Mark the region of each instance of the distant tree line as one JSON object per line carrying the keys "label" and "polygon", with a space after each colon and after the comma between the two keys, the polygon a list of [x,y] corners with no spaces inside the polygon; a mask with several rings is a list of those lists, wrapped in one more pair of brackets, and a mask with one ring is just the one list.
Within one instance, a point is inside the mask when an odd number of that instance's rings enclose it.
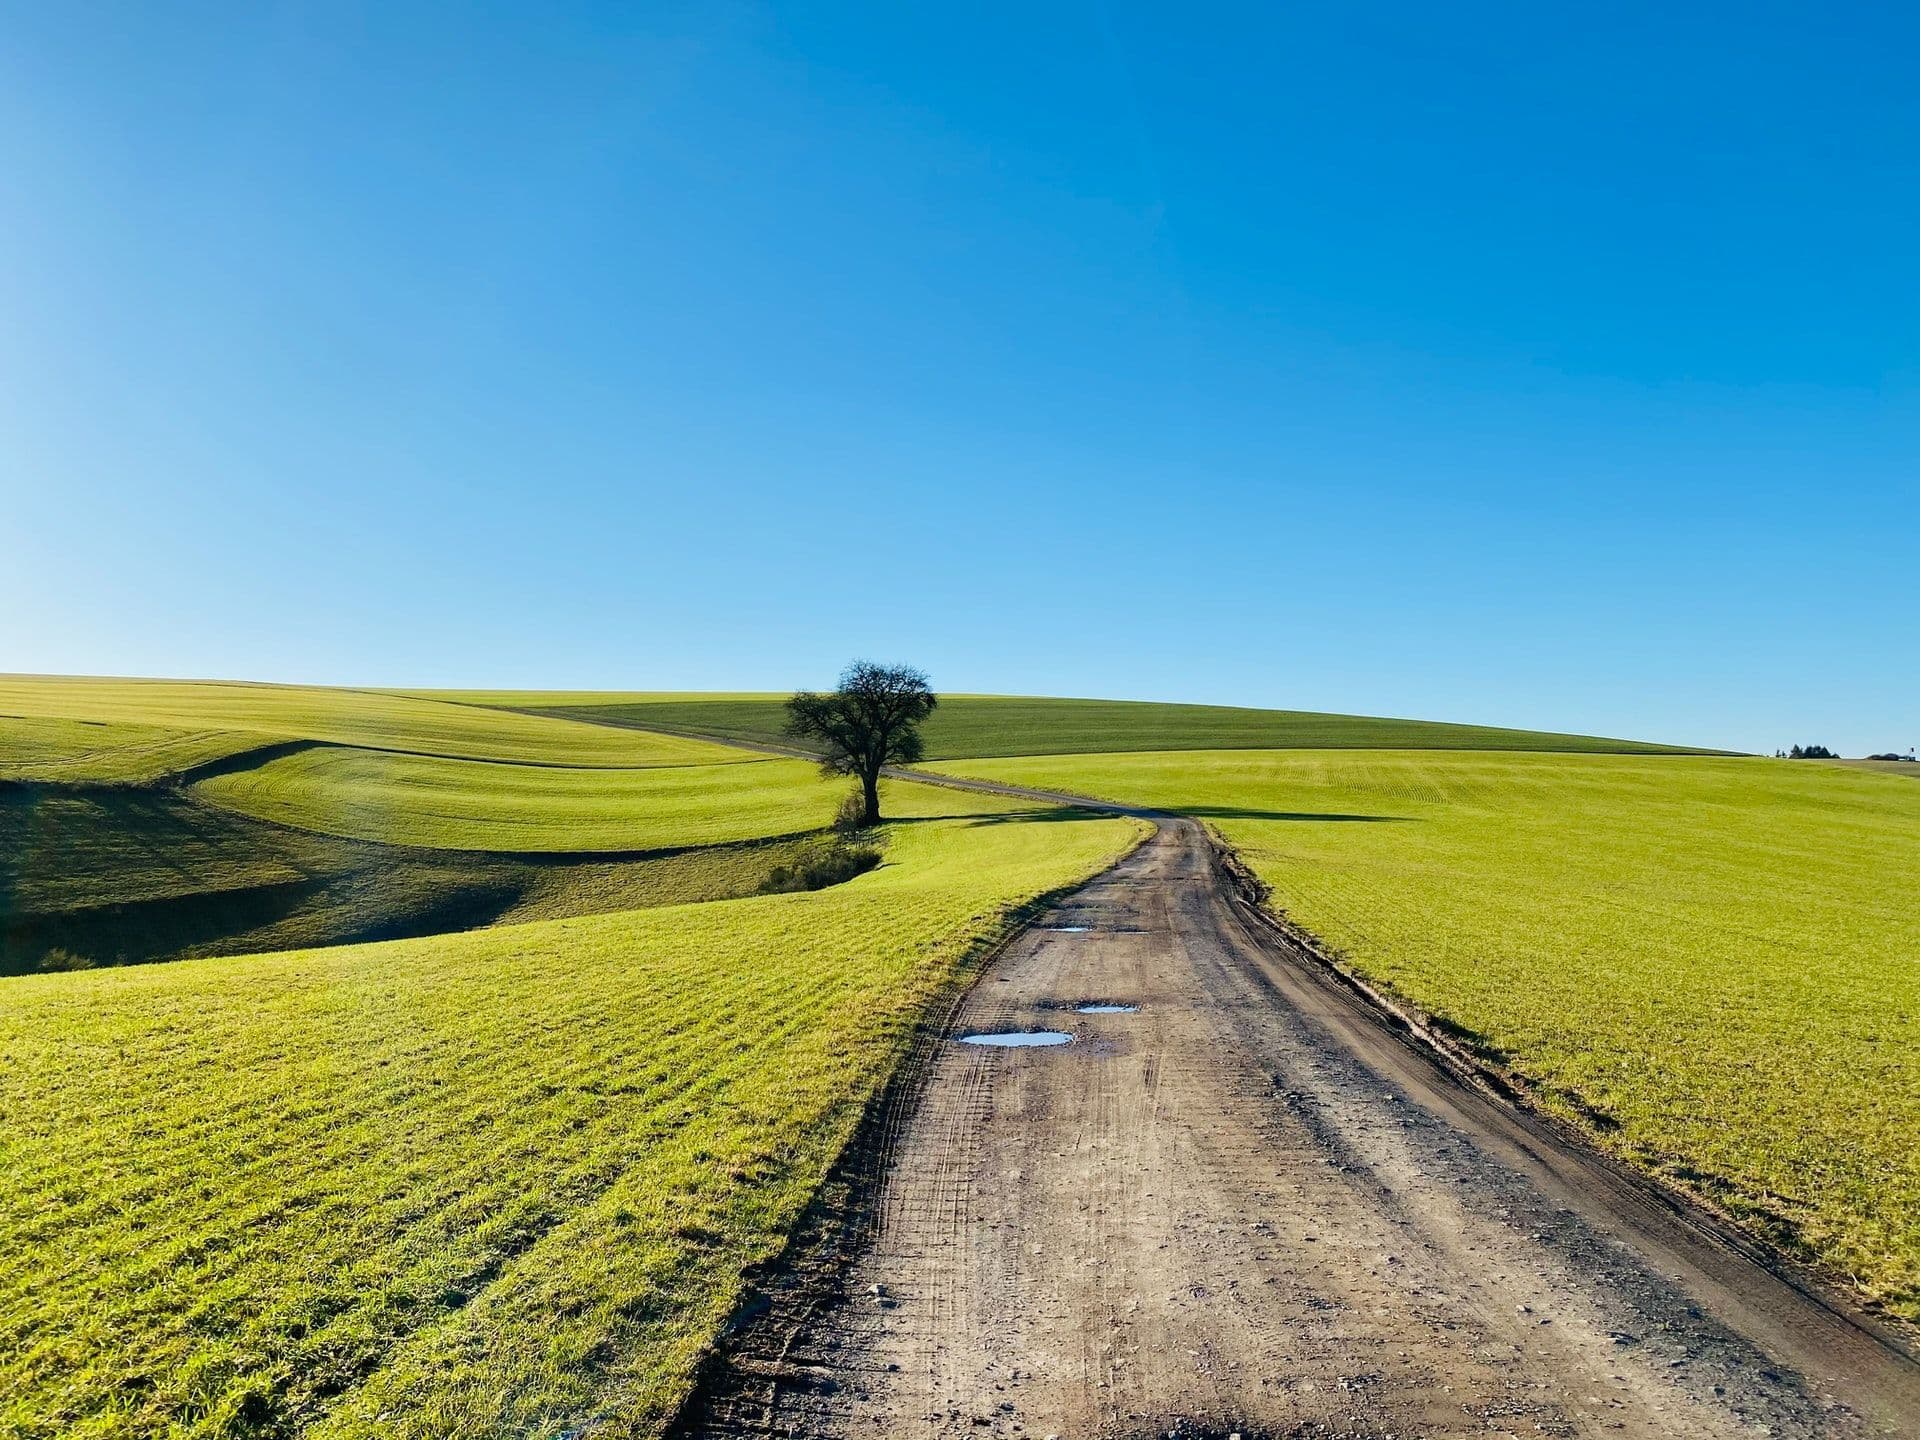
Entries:
{"label": "distant tree line", "polygon": [[[1822,745],[1812,744],[1803,746],[1797,744],[1785,751],[1776,750],[1774,758],[1805,759],[1842,759],[1837,753]],[[1870,760],[1916,762],[1916,753],[1911,749],[1905,754],[1890,751],[1872,754],[1865,757]]]}

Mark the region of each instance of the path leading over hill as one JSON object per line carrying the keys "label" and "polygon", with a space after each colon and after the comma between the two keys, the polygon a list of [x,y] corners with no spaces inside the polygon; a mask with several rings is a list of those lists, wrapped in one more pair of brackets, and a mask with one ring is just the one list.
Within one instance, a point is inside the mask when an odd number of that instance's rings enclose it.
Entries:
{"label": "path leading over hill", "polygon": [[[1920,1367],[1888,1341],[1738,1250],[1736,1244],[1535,1119],[1462,1081],[1344,983],[1289,947],[1241,898],[1195,822],[1163,817],[1150,843],[1054,908],[997,961],[960,1007],[950,1032],[1063,1029],[1075,1039],[1057,1048],[987,1049],[941,1040],[907,1125],[874,1162],[868,1225],[850,1263],[802,1264],[774,1290],[772,1311],[745,1331],[686,1427],[688,1434],[833,1436],[1466,1435],[1799,1436],[1920,1434]],[[1077,1014],[1085,1001],[1138,1005],[1133,1013]]]}

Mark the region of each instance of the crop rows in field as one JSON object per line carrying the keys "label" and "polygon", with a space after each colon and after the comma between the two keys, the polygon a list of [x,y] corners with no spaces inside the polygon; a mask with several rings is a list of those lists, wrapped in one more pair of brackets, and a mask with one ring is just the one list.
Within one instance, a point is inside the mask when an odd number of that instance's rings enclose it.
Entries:
{"label": "crop rows in field", "polygon": [[[511,765],[325,746],[201,782],[195,789],[203,797],[238,813],[322,833],[395,844],[457,849],[523,852],[643,851],[727,843],[817,831],[831,823],[847,784],[825,780],[812,762],[776,759],[736,751],[747,763],[647,767],[628,770]],[[883,799],[887,813],[906,817],[951,813],[951,801],[934,787],[888,783]]]}
{"label": "crop rows in field", "polygon": [[1438,1016],[1607,1145],[1833,1267],[1899,1314],[1920,1318],[1920,972],[1913,949],[1920,922],[1920,789],[1899,779],[1813,763],[1741,759],[1407,753],[1210,753],[1040,758],[941,768],[1181,810],[1208,819],[1272,888],[1273,903],[1373,980]]}
{"label": "crop rows in field", "polygon": [[[746,839],[663,854],[601,858],[589,854],[509,855],[375,843],[268,824],[171,789],[25,787],[0,791],[0,976],[47,968],[73,968],[422,935],[487,925],[738,897],[761,892],[778,868],[792,869],[830,843],[825,835]],[[899,814],[946,815],[1008,811],[1019,806],[931,786],[889,786],[888,800]],[[834,798],[805,766],[807,791],[795,800],[796,814],[775,816],[779,834],[831,815]]]}
{"label": "crop rows in field", "polygon": [[235,683],[0,676],[0,779],[142,782],[215,758],[293,739],[448,756],[529,763],[608,767],[724,763],[755,758],[743,752],[690,739],[380,692]]}
{"label": "crop rows in field", "polygon": [[259,1434],[412,1435],[547,1433],[601,1419],[641,1431],[668,1412],[737,1292],[741,1268],[775,1249],[924,1006],[1021,900],[1091,873],[1126,844],[1135,827],[1115,819],[1028,824],[948,820],[894,827],[884,868],[835,890],[542,923],[396,943],[11,980],[0,1018],[0,1251],[0,1429],[14,1437]]}
{"label": "crop rows in field", "polygon": [[215,730],[198,730],[42,716],[0,715],[0,781],[21,779],[73,783],[108,781],[143,783],[220,758],[256,743],[256,737]]}

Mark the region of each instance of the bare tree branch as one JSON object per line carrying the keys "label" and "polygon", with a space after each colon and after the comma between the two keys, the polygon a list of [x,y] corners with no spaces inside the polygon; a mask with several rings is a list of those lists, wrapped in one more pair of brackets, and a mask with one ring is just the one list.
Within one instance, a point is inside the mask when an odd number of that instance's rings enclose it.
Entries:
{"label": "bare tree branch", "polygon": [[787,735],[820,743],[824,774],[858,776],[862,785],[865,825],[880,821],[877,782],[886,764],[914,763],[925,753],[917,725],[938,705],[927,676],[916,668],[855,661],[842,673],[836,690],[828,694],[800,691],[788,699]]}

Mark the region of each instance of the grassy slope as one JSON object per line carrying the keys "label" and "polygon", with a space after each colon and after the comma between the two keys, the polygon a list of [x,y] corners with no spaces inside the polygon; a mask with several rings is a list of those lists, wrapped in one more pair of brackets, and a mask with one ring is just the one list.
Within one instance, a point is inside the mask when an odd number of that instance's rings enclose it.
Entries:
{"label": "grassy slope", "polygon": [[407,942],[7,981],[0,1021],[0,1253],[0,1429],[13,1436],[546,1434],[601,1421],[607,1434],[647,1433],[667,1414],[737,1292],[741,1268],[774,1252],[930,996],[1001,926],[1006,907],[1096,870],[1135,833],[1124,821],[905,824],[893,835],[886,868],[831,891],[537,924]]}
{"label": "grassy slope", "polygon": [[636,766],[726,763],[754,758],[739,751],[681,738],[386,693],[237,683],[0,676],[0,777],[74,781],[143,781],[191,764],[286,739],[310,738],[332,743],[483,759],[583,766]]}
{"label": "grassy slope", "polygon": [[[947,695],[923,729],[930,759],[1049,754],[1239,748],[1412,748],[1643,753],[1688,753],[1646,743],[1500,728],[1305,712],[1123,701]],[[547,713],[684,731],[752,742],[780,742],[784,696],[765,694],[609,694],[550,692],[448,692],[475,703],[528,707]]]}
{"label": "grassy slope", "polygon": [[[391,847],[266,826],[165,789],[0,789],[0,976],[77,963],[102,965],[419,935],[489,924],[756,894],[777,866],[792,866],[822,842],[815,839],[715,847],[670,856],[602,861],[556,857],[551,861]],[[949,793],[913,786],[930,798]]]}
{"label": "grassy slope", "polygon": [[1273,888],[1274,903],[1373,978],[1461,1028],[1618,1151],[1723,1202],[1778,1238],[1799,1243],[1910,1318],[1920,1318],[1920,977],[1913,950],[1920,923],[1920,787],[1835,766],[1742,759],[1219,752],[996,761],[940,768],[1179,808],[1208,818]]}
{"label": "grassy slope", "polygon": [[139,783],[223,757],[258,743],[262,737],[231,731],[190,729],[45,716],[0,715],[0,779],[28,779],[61,782],[118,781]]}
{"label": "grassy slope", "polygon": [[[816,830],[829,824],[848,789],[847,782],[824,780],[813,762],[752,757],[757,763],[650,768],[622,771],[505,765],[327,747],[298,753],[249,770],[215,777],[195,787],[205,799],[258,818],[330,834],[411,845],[513,851],[620,851],[716,844]],[[883,808],[894,814],[951,813],[947,799],[927,786],[890,786]]]}
{"label": "grassy slope", "polygon": [[[825,826],[845,789],[822,782],[810,766],[684,738],[525,716],[454,703],[272,686],[0,678],[0,704],[78,710],[119,719],[0,718],[0,775],[33,776],[42,784],[0,787],[0,974],[422,935],[483,925],[755,894],[777,867],[794,867],[819,840],[778,838]],[[127,785],[295,733],[406,743],[430,752],[501,751],[518,764],[325,746],[205,780],[186,795],[169,786]],[[888,796],[902,815],[956,814],[950,795],[909,785]],[[570,852],[692,847],[697,854],[562,862]],[[210,721],[268,729],[190,730],[181,725]],[[552,852],[552,863],[514,855],[481,851]],[[971,800],[959,808],[982,813],[994,805]]]}

